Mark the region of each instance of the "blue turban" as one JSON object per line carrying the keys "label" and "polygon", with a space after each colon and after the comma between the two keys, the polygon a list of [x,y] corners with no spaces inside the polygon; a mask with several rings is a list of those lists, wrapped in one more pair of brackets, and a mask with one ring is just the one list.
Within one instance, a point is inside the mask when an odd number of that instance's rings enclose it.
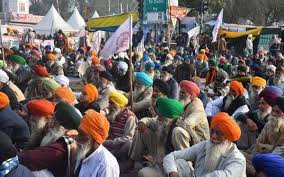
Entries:
{"label": "blue turban", "polygon": [[149,87],[153,85],[153,80],[149,75],[144,72],[138,72],[136,73],[135,74],[136,80],[143,85]]}
{"label": "blue turban", "polygon": [[159,63],[156,61],[154,61],[155,69],[159,70],[160,68],[160,63]]}
{"label": "blue turban", "polygon": [[143,61],[147,61],[151,59],[150,58],[148,54],[144,54],[143,57]]}
{"label": "blue turban", "polygon": [[151,68],[155,68],[155,64],[152,62],[150,61],[146,63],[145,66],[146,71],[147,70]]}
{"label": "blue turban", "polygon": [[258,154],[253,157],[252,162],[254,167],[257,172],[262,172],[268,177],[284,177],[284,157],[277,154],[270,153],[268,154]]}

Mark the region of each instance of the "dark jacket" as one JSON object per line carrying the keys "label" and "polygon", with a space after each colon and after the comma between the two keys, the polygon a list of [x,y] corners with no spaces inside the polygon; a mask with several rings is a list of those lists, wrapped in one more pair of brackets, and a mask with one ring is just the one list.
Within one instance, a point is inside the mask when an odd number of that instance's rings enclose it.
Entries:
{"label": "dark jacket", "polygon": [[100,106],[97,102],[93,102],[89,104],[87,104],[87,105],[83,103],[79,103],[74,106],[80,111],[83,116],[84,116],[85,112],[90,109],[92,109],[96,111],[96,112],[100,112],[101,108],[100,110]]}
{"label": "dark jacket", "polygon": [[178,84],[174,78],[172,78],[168,80],[167,83],[169,86],[170,87],[169,98],[174,99],[178,99]]}
{"label": "dark jacket", "polygon": [[1,92],[5,93],[8,97],[10,101],[10,105],[13,110],[17,108],[18,104],[19,104],[16,96],[14,91],[7,85],[5,85],[1,90]]}
{"label": "dark jacket", "polygon": [[196,70],[195,69],[193,65],[192,64],[184,63],[179,65],[178,65],[176,69],[175,75],[174,77],[178,83],[179,83],[184,80],[191,80],[195,75]]}
{"label": "dark jacket", "polygon": [[[247,105],[249,107],[250,107],[247,100],[246,100],[245,96],[241,95],[239,96],[235,99],[234,99],[230,105],[231,106],[227,109],[229,110],[225,110],[223,109],[223,112],[225,112],[229,114],[231,116],[236,110],[242,106]],[[224,97],[223,103],[223,107],[224,109],[224,106],[228,97],[226,97],[228,96]]]}
{"label": "dark jacket", "polygon": [[20,149],[24,149],[30,137],[30,133],[29,128],[27,124],[16,112],[12,111],[10,106],[3,107],[5,108],[0,109],[0,130],[4,132],[11,138],[13,143],[15,144],[16,148]]}
{"label": "dark jacket", "polygon": [[5,176],[6,177],[34,177],[34,176],[31,171],[24,166],[22,165],[18,165],[17,167],[13,169],[10,173]]}

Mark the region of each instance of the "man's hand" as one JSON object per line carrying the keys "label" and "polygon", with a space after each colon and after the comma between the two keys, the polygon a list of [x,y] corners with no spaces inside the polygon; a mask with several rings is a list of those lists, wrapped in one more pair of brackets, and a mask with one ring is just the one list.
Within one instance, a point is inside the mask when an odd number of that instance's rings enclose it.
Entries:
{"label": "man's hand", "polygon": [[139,132],[144,132],[145,131],[147,127],[145,123],[141,122],[139,122],[137,128]]}
{"label": "man's hand", "polygon": [[169,177],[179,177],[179,174],[176,172],[171,172],[169,175]]}
{"label": "man's hand", "polygon": [[257,123],[254,123],[251,119],[247,119],[246,122],[249,130],[253,132],[257,130],[258,130],[258,128],[256,124]]}

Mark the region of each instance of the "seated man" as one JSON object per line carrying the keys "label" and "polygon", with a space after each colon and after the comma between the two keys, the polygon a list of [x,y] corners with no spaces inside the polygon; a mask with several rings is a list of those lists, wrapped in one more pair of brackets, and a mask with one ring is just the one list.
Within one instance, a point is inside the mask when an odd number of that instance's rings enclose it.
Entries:
{"label": "seated man", "polygon": [[110,101],[109,105],[110,104],[109,108],[110,112],[107,116],[108,119],[110,123],[110,131],[108,139],[103,145],[117,157],[115,158],[126,157],[133,139],[133,138],[137,124],[138,121],[135,115],[131,110],[126,107],[128,103],[128,100],[121,92],[112,90],[110,93],[109,99]]}
{"label": "seated man", "polygon": [[[189,148],[178,151],[175,151],[166,156],[163,161],[163,164],[165,172],[169,177],[175,177],[179,176],[184,177],[188,177],[195,176],[199,177],[204,176],[210,176],[214,177],[218,176],[235,177],[246,177],[245,169],[246,165],[245,159],[241,152],[237,148],[233,142],[237,141],[240,137],[241,133],[240,129],[237,123],[226,113],[221,112],[212,117],[210,136],[210,141],[205,141],[195,145]],[[188,164],[189,160],[194,166]]]}
{"label": "seated man", "polygon": [[214,59],[209,59],[208,63],[209,65],[209,69],[206,74],[206,83],[205,85],[207,86],[212,83],[213,83],[217,80],[218,76],[220,79],[220,77],[224,78],[228,78],[228,74],[222,69],[218,67],[218,61]]}
{"label": "seated man", "polygon": [[[158,118],[148,118],[148,117],[141,119],[138,123],[138,131],[135,135],[129,153],[128,170],[134,167],[134,162],[152,158],[159,164],[161,165],[162,159],[166,154],[174,150],[171,141],[171,137],[172,131],[175,126],[176,119],[181,115],[184,110],[184,106],[182,104],[175,100],[167,98],[158,98],[156,104],[158,112]],[[146,174],[141,176],[147,176]]]}
{"label": "seated man", "polygon": [[259,95],[264,88],[265,88],[266,84],[266,80],[260,77],[256,76],[257,77],[253,77],[250,84],[251,87],[249,89],[249,100],[248,98],[251,108],[251,110],[254,111],[258,108]]}
{"label": "seated man", "polygon": [[173,131],[172,137],[172,141],[175,150],[183,149],[200,142],[209,139],[209,125],[207,119],[206,113],[205,113],[202,101],[198,97],[200,90],[198,86],[193,82],[185,80],[180,83],[180,102],[184,103],[185,109],[184,113],[181,115],[181,119],[177,119],[176,126]]}
{"label": "seated man", "polygon": [[244,150],[246,150],[256,143],[256,139],[259,134],[262,130],[265,125],[268,121],[271,115],[272,107],[275,102],[276,97],[280,97],[283,93],[281,89],[275,86],[268,86],[259,94],[258,109],[255,111],[251,111],[245,114],[241,115],[238,116],[236,120],[237,120],[242,132],[240,140],[237,143],[238,148]]}

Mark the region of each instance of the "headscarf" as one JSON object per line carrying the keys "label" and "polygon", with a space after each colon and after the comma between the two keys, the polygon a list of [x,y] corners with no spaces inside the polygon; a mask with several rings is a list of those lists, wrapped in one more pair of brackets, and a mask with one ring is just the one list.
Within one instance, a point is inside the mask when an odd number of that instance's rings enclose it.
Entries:
{"label": "headscarf", "polygon": [[98,96],[98,91],[96,87],[97,86],[95,86],[92,84],[87,84],[83,87],[82,91],[84,91],[88,98],[88,102],[90,103],[95,101],[97,100],[99,95]]}
{"label": "headscarf", "polygon": [[227,113],[223,112],[220,112],[213,116],[211,123],[211,128],[214,128],[218,126],[220,127],[222,131],[225,136],[229,141],[233,142],[238,141],[241,135],[241,131],[239,126],[234,119],[231,118]]}
{"label": "headscarf", "polygon": [[270,106],[273,106],[275,103],[275,99],[278,97],[283,95],[283,93],[282,89],[276,86],[267,86],[269,87],[265,87],[265,89],[261,91],[260,95],[259,93],[259,98],[263,98]]}
{"label": "headscarf", "polygon": [[95,65],[100,64],[100,60],[97,56],[93,56],[92,59],[92,64],[97,64]]}
{"label": "headscarf", "polygon": [[284,97],[277,97],[275,100],[275,105],[277,105],[282,111],[283,113],[284,111]]}
{"label": "headscarf", "polygon": [[35,116],[42,117],[52,118],[52,115],[53,117],[55,107],[53,103],[47,100],[43,99],[36,99],[38,100],[33,100],[28,102],[27,107],[30,113]]}
{"label": "headscarf", "polygon": [[186,91],[188,93],[194,97],[197,97],[200,93],[200,89],[195,83],[191,81],[184,80],[180,83],[180,87]]}
{"label": "headscarf", "polygon": [[22,56],[18,55],[12,55],[10,58],[10,60],[18,64],[22,65],[26,64],[26,61]]}
{"label": "headscarf", "polygon": [[230,82],[230,90],[235,92],[237,95],[238,96],[242,95],[243,94],[245,90],[241,82],[239,82],[234,80]]}
{"label": "headscarf", "polygon": [[160,116],[166,118],[172,119],[176,119],[184,112],[184,108],[183,104],[178,101],[174,99],[165,98],[163,97],[159,97],[157,100],[156,105]]}
{"label": "headscarf", "polygon": [[125,107],[128,103],[128,100],[120,91],[116,90],[112,90],[111,92],[110,90],[109,98],[112,102],[121,107]]}
{"label": "headscarf", "polygon": [[151,87],[153,83],[153,79],[147,74],[144,72],[139,72],[135,73],[136,80],[143,85],[147,87]]}
{"label": "headscarf", "polygon": [[40,75],[42,77],[48,77],[49,75],[49,74],[46,67],[39,65],[35,65],[33,68],[36,74]]}
{"label": "headscarf", "polygon": [[1,92],[0,93],[0,109],[1,109],[9,105],[10,101],[9,98],[5,93]]}
{"label": "headscarf", "polygon": [[251,80],[251,85],[252,85],[260,87],[265,87],[266,85],[266,80],[260,77],[256,76],[257,77],[253,77]]}
{"label": "headscarf", "polygon": [[154,79],[153,86],[153,87],[157,87],[160,91],[161,92],[165,95],[168,96],[169,94],[170,87],[167,83],[160,79],[156,79],[155,81]]}
{"label": "headscarf", "polygon": [[0,70],[0,82],[3,83],[7,83],[9,81],[9,77],[6,72],[1,69]]}
{"label": "headscarf", "polygon": [[66,86],[64,87],[69,87],[70,80],[64,75],[59,75],[55,76],[54,80],[60,84],[61,85]]}
{"label": "headscarf", "polygon": [[83,131],[94,139],[97,143],[102,144],[103,144],[107,137],[108,137],[109,127],[110,125],[106,117],[102,115],[102,114],[90,109],[91,110],[89,110],[85,112],[85,116],[82,119],[80,124],[79,129],[83,130]]}
{"label": "headscarf", "polygon": [[64,87],[60,87],[56,89],[55,92],[55,96],[60,98],[70,104],[74,103],[76,99],[75,95],[73,93],[69,88]]}
{"label": "headscarf", "polygon": [[258,172],[263,172],[266,176],[267,177],[283,177],[284,175],[284,157],[277,154],[271,153],[267,153],[269,154],[257,154],[253,157],[252,162],[253,165],[257,173]]}
{"label": "headscarf", "polygon": [[50,60],[56,60],[57,57],[55,57],[57,56],[51,53],[49,53],[47,57],[49,61]]}

